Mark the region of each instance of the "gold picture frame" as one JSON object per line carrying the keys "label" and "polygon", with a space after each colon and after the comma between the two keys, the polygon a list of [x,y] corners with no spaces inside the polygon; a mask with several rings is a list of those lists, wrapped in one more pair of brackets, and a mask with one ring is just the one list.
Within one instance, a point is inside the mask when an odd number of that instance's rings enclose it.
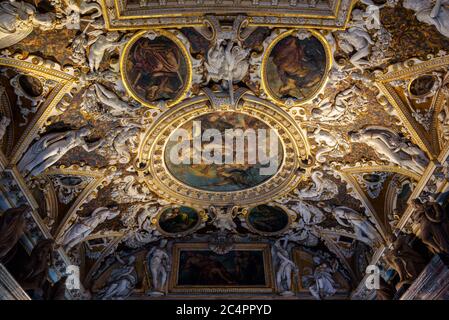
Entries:
{"label": "gold picture frame", "polygon": [[187,74],[184,85],[177,95],[173,99],[166,101],[167,108],[177,104],[185,98],[190,89],[192,82],[192,62],[189,53],[181,40],[172,33],[164,30],[156,29],[152,30],[148,29],[136,33],[125,45],[122,53],[120,56],[120,71],[123,84],[127,92],[130,96],[141,104],[147,107],[157,109],[158,108],[157,102],[153,103],[144,100],[136,93],[130,84],[126,73],[126,64],[129,52],[133,45],[140,39],[144,37],[149,32],[154,32],[157,37],[165,37],[174,43],[179,49],[185,61]]}
{"label": "gold picture frame", "polygon": [[246,225],[250,231],[259,234],[263,236],[277,236],[282,234],[289,230],[292,222],[296,220],[296,214],[294,213],[285,206],[279,204],[273,205],[269,204],[265,204],[270,207],[274,207],[281,210],[285,215],[287,219],[286,225],[281,229],[277,231],[271,232],[266,231],[262,231],[256,228],[251,222],[249,218],[252,210],[261,205],[254,206],[248,207],[244,216]]}
{"label": "gold picture frame", "polygon": [[208,217],[204,210],[202,209],[191,207],[186,208],[192,209],[197,214],[198,220],[192,227],[187,230],[180,232],[174,232],[172,233],[163,229],[160,224],[160,220],[163,213],[168,209],[185,207],[187,206],[179,206],[167,205],[160,208],[156,216],[152,219],[151,223],[155,225],[159,233],[165,236],[169,237],[173,237],[177,238],[186,236],[193,233],[201,227],[208,218]]}
{"label": "gold picture frame", "polygon": [[[173,263],[167,291],[172,294],[180,293],[187,294],[193,294],[216,293],[220,294],[239,293],[274,293],[275,289],[270,248],[269,243],[238,243],[234,245],[230,252],[223,255],[215,254],[209,247],[208,243],[177,243],[173,245],[172,258]],[[183,267],[181,260],[181,253],[185,251],[188,252],[210,252],[207,257],[223,257],[222,262],[226,256],[233,252],[261,252],[263,260],[262,267],[263,265],[264,284],[262,285],[202,285],[186,285],[180,284],[180,268]]]}
{"label": "gold picture frame", "polygon": [[[271,101],[278,105],[290,108],[304,105],[311,102],[323,89],[329,78],[329,74],[332,66],[332,51],[328,42],[324,36],[320,32],[310,29],[293,29],[281,33],[269,44],[264,53],[262,60],[260,73],[261,79],[261,87]],[[267,75],[267,64],[273,50],[278,43],[285,38],[291,36],[295,35],[299,32],[308,32],[320,42],[324,50],[326,61],[324,73],[316,89],[304,99],[292,99],[294,98],[284,99],[278,98],[273,92],[268,83]],[[291,100],[292,104],[287,106],[285,101]]]}

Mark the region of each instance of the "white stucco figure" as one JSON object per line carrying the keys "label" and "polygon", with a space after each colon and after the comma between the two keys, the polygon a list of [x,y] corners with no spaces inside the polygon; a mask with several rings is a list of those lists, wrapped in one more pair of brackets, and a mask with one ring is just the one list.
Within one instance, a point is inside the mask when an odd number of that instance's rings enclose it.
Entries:
{"label": "white stucco figure", "polygon": [[226,231],[230,231],[234,232],[237,226],[233,220],[236,216],[238,212],[237,207],[232,207],[225,210],[222,208],[218,208],[210,205],[209,209],[209,213],[212,219],[211,223],[216,227],[222,232]]}
{"label": "white stucco figure", "polygon": [[56,26],[55,21],[55,17],[53,13],[46,13],[42,14],[37,12],[36,8],[32,4],[22,1],[8,0],[10,1],[4,1],[0,3],[0,49],[11,46],[19,42],[29,35],[34,30],[32,29],[36,26],[44,30],[48,30]]}
{"label": "white stucco figure", "polygon": [[142,129],[138,126],[133,126],[131,125],[127,127],[121,127],[122,130],[113,138],[112,142],[112,146],[118,155],[118,162],[123,164],[131,162],[131,152],[135,152],[138,146],[139,140],[139,134]]}
{"label": "white stucco figure", "polygon": [[36,176],[55,163],[63,157],[67,152],[76,147],[81,147],[88,152],[90,152],[101,146],[103,139],[93,143],[87,143],[85,139],[90,133],[90,129],[84,127],[76,130],[71,130],[63,132],[51,133],[44,135],[27,150],[18,164],[18,169],[25,175]]}
{"label": "white stucco figure", "polygon": [[334,271],[328,264],[324,262],[317,266],[314,270],[312,275],[306,276],[303,277],[303,281],[310,284],[308,288],[312,296],[318,300],[321,300],[327,297],[334,295],[336,292],[336,284],[334,280],[332,275]]}
{"label": "white stucco figure", "polygon": [[90,46],[88,59],[89,61],[89,67],[92,72],[98,71],[101,63],[103,59],[104,55],[107,51],[111,51],[119,47],[125,43],[128,39],[126,37],[120,41],[118,41],[121,35],[117,32],[108,32],[106,35],[102,34],[98,35],[97,36],[98,31],[94,31],[94,35],[97,35],[91,42],[90,40],[87,45]]}
{"label": "white stucco figure", "polygon": [[311,176],[312,182],[308,187],[301,189],[295,190],[295,193],[299,199],[303,200],[307,200],[318,201],[327,200],[332,198],[338,194],[338,186],[332,181],[324,177],[324,173],[320,171],[314,171]]}
{"label": "white stucco figure", "polygon": [[157,213],[159,208],[156,204],[158,203],[156,201],[154,206],[150,206],[147,208],[143,210],[137,216],[137,222],[138,228],[140,228],[146,230],[151,230],[150,226],[151,224],[151,219],[156,216]]}
{"label": "white stucco figure", "polygon": [[117,94],[98,83],[94,84],[95,91],[99,101],[103,104],[110,108],[110,114],[114,116],[118,116],[126,114],[131,114],[138,108],[120,99]]}
{"label": "white stucco figure", "polygon": [[[289,254],[287,249],[288,241],[280,239],[275,242],[272,252],[273,257],[276,262],[276,285],[280,295],[287,296],[293,295],[292,288],[292,275],[298,275],[298,269],[294,262],[289,258]],[[282,244],[282,240],[284,243]]]}
{"label": "white stucco figure", "polygon": [[382,25],[380,19],[380,10],[379,6],[373,5],[368,5],[364,14],[365,21],[365,25],[368,30],[375,29],[380,29]]}
{"label": "white stucco figure", "polygon": [[334,121],[341,120],[349,110],[356,104],[357,104],[356,108],[361,106],[355,102],[359,99],[353,99],[360,96],[362,92],[358,87],[354,85],[349,88],[342,91],[338,93],[333,101],[328,98],[324,99],[319,103],[317,107],[312,109],[311,113],[313,118],[322,121]]}
{"label": "white stucco figure", "polygon": [[205,67],[207,71],[207,81],[221,82],[223,87],[229,89],[231,101],[231,103],[234,103],[233,89],[233,83],[241,81],[249,70],[249,49],[244,49],[235,42],[236,41],[221,39],[217,39],[215,44],[209,50],[207,54],[207,60],[205,63]]}
{"label": "white stucco figure", "polygon": [[339,39],[338,43],[340,47],[345,53],[350,54],[354,51],[356,52],[350,56],[350,62],[357,68],[361,70],[370,63],[366,59],[369,55],[371,51],[370,46],[374,44],[368,32],[362,28],[356,27],[352,27],[347,30],[338,34],[339,35]]}
{"label": "white stucco figure", "polygon": [[329,211],[333,214],[339,224],[343,226],[353,228],[355,233],[356,238],[361,241],[370,246],[374,243],[380,239],[380,235],[369,219],[356,211],[350,208],[343,206],[332,206]]}
{"label": "white stucco figure", "polygon": [[128,298],[132,294],[133,290],[137,284],[138,278],[135,266],[136,257],[132,256],[127,257],[129,258],[122,259],[116,254],[116,258],[121,265],[121,266],[113,270],[110,275],[106,285],[97,295],[98,298],[104,300],[120,300]]}
{"label": "white stucco figure", "polygon": [[90,216],[84,217],[79,217],[77,221],[67,229],[63,236],[61,241],[59,241],[64,247],[66,251],[69,251],[75,246],[84,240],[88,236],[102,223],[106,221],[114,218],[119,215],[120,212],[117,206],[112,207],[102,207],[98,208],[92,212]]}
{"label": "white stucco figure", "polygon": [[350,138],[352,142],[365,143],[373,148],[381,159],[406,168],[417,173],[422,174],[426,167],[429,161],[424,152],[418,147],[388,128],[373,126],[350,133]]}
{"label": "white stucco figure", "polygon": [[311,133],[310,137],[314,139],[318,145],[315,158],[316,158],[317,162],[322,163],[326,162],[327,157],[341,157],[345,155],[350,149],[349,143],[346,142],[341,136],[341,135],[334,131],[325,130],[319,126]]}
{"label": "white stucco figure", "polygon": [[94,1],[84,0],[65,0],[66,8],[66,15],[70,15],[74,13],[80,16],[88,13],[92,13],[89,16],[93,19],[97,18],[102,16],[102,10],[100,4]]}
{"label": "white stucco figure", "polygon": [[72,53],[70,57],[70,59],[74,62],[78,64],[84,65],[86,62],[86,51],[88,43],[87,36],[85,32],[86,30],[71,40],[71,45]]}
{"label": "white stucco figure", "polygon": [[415,11],[416,17],[419,21],[431,25],[435,26],[438,31],[444,36],[449,37],[449,0],[438,0],[434,1],[430,0],[404,0],[403,4],[404,8],[409,9]]}
{"label": "white stucco figure", "polygon": [[2,140],[6,133],[6,131],[11,122],[11,119],[5,116],[0,115],[0,141]]}
{"label": "white stucco figure", "polygon": [[157,296],[158,295],[163,295],[165,291],[165,287],[168,273],[170,269],[170,258],[165,249],[166,243],[167,245],[167,240],[161,240],[160,245],[152,247],[148,253],[147,256],[148,265],[151,273],[152,281],[152,288],[149,294]]}
{"label": "white stucco figure", "polygon": [[322,211],[317,207],[300,200],[296,200],[294,204],[290,206],[290,209],[296,212],[301,218],[306,225],[312,225],[317,224],[321,222],[325,219],[325,217]]}

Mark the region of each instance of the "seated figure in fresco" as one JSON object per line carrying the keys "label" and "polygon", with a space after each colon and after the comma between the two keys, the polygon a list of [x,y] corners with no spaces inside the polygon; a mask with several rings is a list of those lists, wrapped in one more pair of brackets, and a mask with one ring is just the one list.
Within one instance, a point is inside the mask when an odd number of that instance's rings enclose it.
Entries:
{"label": "seated figure in fresco", "polygon": [[320,81],[321,77],[318,66],[309,58],[305,51],[304,46],[300,44],[297,38],[293,37],[287,37],[275,47],[272,54],[273,56],[273,63],[276,65],[279,76],[282,82],[282,85],[279,90],[279,94],[284,95],[291,95],[291,91],[298,88],[305,88],[312,87]]}
{"label": "seated figure in fresco", "polygon": [[152,43],[148,41],[143,41],[137,44],[132,56],[135,64],[133,68],[136,72],[132,81],[134,86],[140,91],[145,91],[145,98],[149,101],[154,101],[164,99],[169,99],[176,95],[177,91],[184,86],[182,75],[180,73],[180,66],[182,57],[178,47],[171,43]]}

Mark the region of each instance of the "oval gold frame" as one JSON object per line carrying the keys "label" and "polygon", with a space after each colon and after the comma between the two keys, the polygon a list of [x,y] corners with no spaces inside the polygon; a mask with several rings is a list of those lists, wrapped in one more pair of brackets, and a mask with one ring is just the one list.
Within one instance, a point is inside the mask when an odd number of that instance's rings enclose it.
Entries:
{"label": "oval gold frame", "polygon": [[153,103],[144,100],[138,96],[128,82],[125,68],[126,66],[126,59],[133,44],[147,33],[153,31],[159,36],[166,37],[175,43],[181,51],[182,54],[186,62],[187,75],[186,82],[183,87],[174,99],[166,101],[168,107],[175,105],[184,99],[190,89],[192,82],[192,62],[190,59],[190,55],[180,39],[179,39],[173,34],[167,31],[158,29],[148,29],[139,32],[132,37],[126,44],[120,57],[120,67],[121,79],[128,94],[134,99],[146,107],[159,109],[157,102]]}
{"label": "oval gold frame", "polygon": [[204,114],[216,112],[206,95],[192,98],[166,111],[147,131],[141,142],[135,164],[136,171],[154,193],[170,202],[186,206],[206,208],[210,205],[222,206],[231,205],[245,206],[266,203],[266,199],[280,197],[295,188],[311,171],[311,167],[304,167],[301,160],[311,158],[311,150],[304,132],[285,110],[281,109],[269,102],[251,95],[244,95],[236,108],[235,112],[243,113],[256,118],[265,123],[270,127],[276,128],[284,151],[284,155],[282,163],[276,174],[260,184],[251,188],[234,191],[207,191],[194,188],[183,183],[171,175],[165,164],[164,153],[166,144],[173,131],[187,122]]}
{"label": "oval gold frame", "polygon": [[[197,208],[183,205],[178,206],[174,205],[166,205],[159,209],[159,211],[156,216],[152,219],[152,223],[155,225],[158,232],[165,236],[177,238],[175,237],[182,237],[190,234],[195,232],[201,225],[204,221],[204,217],[202,216],[201,212],[202,211]],[[198,216],[198,220],[196,224],[191,229],[181,232],[175,233],[171,233],[164,230],[160,225],[160,218],[163,212],[168,209],[172,208],[174,207],[188,207],[194,210]]]}
{"label": "oval gold frame", "polygon": [[[271,101],[281,106],[289,108],[295,107],[307,104],[314,99],[325,86],[328,80],[330,71],[332,66],[332,51],[327,41],[324,36],[320,33],[314,30],[308,29],[294,29],[279,34],[275,39],[270,43],[265,51],[262,61],[260,72],[261,76],[261,86],[263,90],[267,95]],[[305,31],[311,33],[314,37],[318,39],[323,46],[326,57],[326,65],[324,74],[316,90],[307,98],[303,100],[300,100],[296,98],[291,98],[294,102],[293,104],[288,106],[285,104],[288,99],[279,99],[272,91],[268,84],[266,73],[266,65],[273,49],[279,41],[300,31]]]}
{"label": "oval gold frame", "polygon": [[[282,234],[286,232],[290,227],[293,221],[292,217],[284,207],[280,205],[272,205],[268,204],[264,203],[266,204],[260,204],[253,206],[249,207],[246,215],[245,216],[245,223],[249,230],[260,235],[265,236],[277,236]],[[282,210],[285,215],[287,216],[288,220],[286,226],[280,230],[275,232],[264,232],[257,229],[251,224],[249,220],[249,216],[252,210],[258,206],[260,206],[261,205],[265,205],[271,207],[276,207]]]}
{"label": "oval gold frame", "polygon": [[[439,80],[438,77],[432,74],[426,73],[422,74],[421,74],[415,77],[410,80],[407,86],[407,92],[412,99],[419,99],[428,98],[432,96],[432,90],[435,85],[438,85]],[[419,95],[416,95],[411,92],[411,87],[413,82],[422,77],[424,77],[425,76],[429,76],[433,78],[434,79],[434,83],[432,87],[429,91],[429,92]]]}

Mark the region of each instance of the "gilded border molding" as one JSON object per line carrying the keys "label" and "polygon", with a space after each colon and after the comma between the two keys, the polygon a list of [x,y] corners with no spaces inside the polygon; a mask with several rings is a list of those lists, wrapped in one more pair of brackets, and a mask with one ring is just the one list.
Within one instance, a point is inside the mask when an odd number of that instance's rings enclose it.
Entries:
{"label": "gilded border molding", "polygon": [[298,7],[295,12],[295,7],[276,8],[275,5],[254,7],[231,5],[220,5],[220,4],[204,6],[197,2],[192,7],[194,12],[182,14],[186,4],[179,7],[163,7],[159,10],[154,8],[136,8],[128,12],[120,0],[100,0],[101,5],[107,30],[133,30],[151,27],[162,28],[174,28],[198,26],[204,26],[205,16],[211,12],[224,19],[228,18],[232,15],[237,15],[243,13],[248,14],[250,26],[290,27],[299,28],[297,27],[342,30],[346,28],[350,18],[350,13],[357,0],[333,0],[328,8],[309,8],[308,3],[306,7]]}

